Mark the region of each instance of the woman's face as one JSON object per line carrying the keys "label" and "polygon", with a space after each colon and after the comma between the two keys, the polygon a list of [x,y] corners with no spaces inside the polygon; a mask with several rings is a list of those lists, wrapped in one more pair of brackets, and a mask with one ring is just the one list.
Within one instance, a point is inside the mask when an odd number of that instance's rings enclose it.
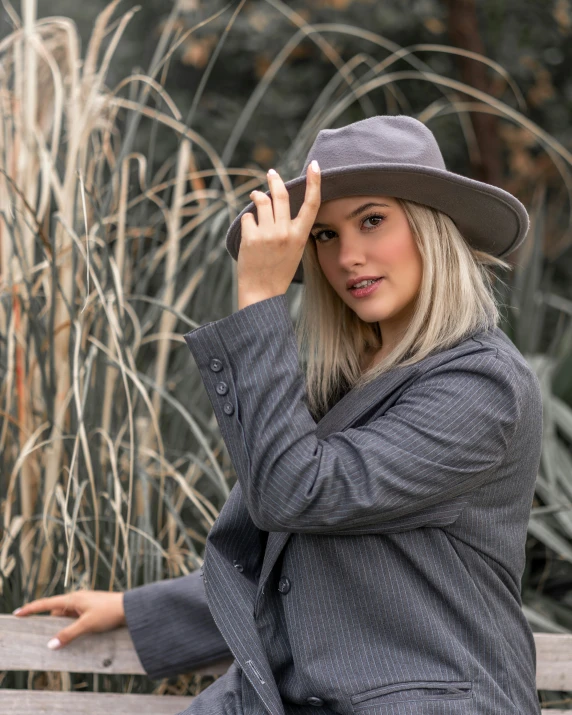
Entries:
{"label": "woman's face", "polygon": [[[406,215],[395,199],[383,196],[359,196],[341,198],[322,203],[311,231],[316,247],[319,263],[326,278],[343,301],[366,323],[379,322],[384,336],[384,326],[388,328],[387,333],[394,336],[405,329],[413,313],[414,301],[420,287],[422,272],[422,258],[411,231]],[[362,276],[382,278],[368,296],[360,297],[346,287],[348,281]]]}

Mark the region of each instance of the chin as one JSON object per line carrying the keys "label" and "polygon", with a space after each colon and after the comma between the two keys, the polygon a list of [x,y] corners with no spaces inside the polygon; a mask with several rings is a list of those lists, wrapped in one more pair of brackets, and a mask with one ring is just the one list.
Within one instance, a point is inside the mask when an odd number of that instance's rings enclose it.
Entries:
{"label": "chin", "polygon": [[388,318],[384,312],[376,311],[360,311],[352,309],[361,321],[371,324],[378,323]]}
{"label": "chin", "polygon": [[370,305],[366,305],[365,302],[361,305],[355,305],[355,303],[349,307],[363,320],[371,323],[381,321],[391,316],[396,311],[388,310],[386,306],[376,306],[372,301]]}

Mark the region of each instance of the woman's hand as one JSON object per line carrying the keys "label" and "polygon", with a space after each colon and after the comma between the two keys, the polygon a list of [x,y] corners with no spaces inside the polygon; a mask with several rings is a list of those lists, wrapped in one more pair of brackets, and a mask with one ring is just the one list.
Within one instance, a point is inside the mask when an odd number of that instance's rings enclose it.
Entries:
{"label": "woman's hand", "polygon": [[288,191],[278,173],[271,169],[267,175],[272,198],[259,191],[254,191],[249,195],[257,208],[258,224],[252,213],[245,213],[241,219],[241,240],[237,261],[238,293],[238,309],[242,308],[251,303],[285,293],[295,274],[300,261],[313,224],[321,203],[320,172],[317,162],[313,161],[307,168],[305,199],[296,218],[291,219]]}
{"label": "woman's hand", "polygon": [[103,632],[126,625],[125,613],[123,603],[123,592],[116,592],[85,590],[81,590],[68,594],[44,598],[33,601],[14,611],[14,615],[20,617],[47,611],[53,616],[64,616],[77,618],[77,620],[56,634],[47,644],[50,649],[55,650],[66,645],[79,636],[89,633]]}

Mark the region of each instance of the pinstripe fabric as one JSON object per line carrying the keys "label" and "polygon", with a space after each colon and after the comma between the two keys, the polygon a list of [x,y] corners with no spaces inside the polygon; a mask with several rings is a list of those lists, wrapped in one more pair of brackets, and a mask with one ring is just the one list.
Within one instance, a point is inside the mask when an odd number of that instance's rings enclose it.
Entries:
{"label": "pinstripe fabric", "polygon": [[[543,409],[538,381],[520,353],[499,329],[474,334],[454,347],[428,357],[413,366],[394,369],[361,390],[349,390],[317,424],[308,411],[293,328],[285,294],[249,306],[221,320],[204,325],[185,336],[207,390],[238,479],[207,540],[203,582],[213,622],[236,659],[232,669],[200,695],[185,713],[196,715],[233,712],[242,715],[328,713],[372,715],[537,715],[540,711],[535,688],[535,656],[533,636],[521,610],[520,582],[524,566],[526,531],[540,456]],[[135,606],[156,584],[126,597],[128,623],[143,662],[156,663],[165,648],[142,635]],[[209,648],[190,644],[187,661],[202,657]]]}
{"label": "pinstripe fabric", "polygon": [[124,592],[124,607],[128,628],[143,666],[150,677],[158,679],[192,671],[199,667],[232,655],[225,640],[213,621],[206,598],[201,572],[197,570],[186,576],[145,585]]}

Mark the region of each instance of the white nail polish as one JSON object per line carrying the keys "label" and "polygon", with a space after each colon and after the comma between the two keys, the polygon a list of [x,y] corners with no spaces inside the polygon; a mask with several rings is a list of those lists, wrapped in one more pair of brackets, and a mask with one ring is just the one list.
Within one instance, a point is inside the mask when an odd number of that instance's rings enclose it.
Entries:
{"label": "white nail polish", "polygon": [[310,165],[312,169],[315,173],[319,173],[320,169],[319,170],[319,165],[317,161],[318,160],[312,160],[311,164]]}
{"label": "white nail polish", "polygon": [[16,608],[12,613],[12,615],[16,615],[23,609],[20,607]]}
{"label": "white nail polish", "polygon": [[58,638],[53,638],[48,642],[47,647],[52,650],[55,650],[61,647],[62,644]]}
{"label": "white nail polish", "polygon": [[272,168],[270,169],[269,169],[267,173],[270,175],[275,175],[278,173]]}

